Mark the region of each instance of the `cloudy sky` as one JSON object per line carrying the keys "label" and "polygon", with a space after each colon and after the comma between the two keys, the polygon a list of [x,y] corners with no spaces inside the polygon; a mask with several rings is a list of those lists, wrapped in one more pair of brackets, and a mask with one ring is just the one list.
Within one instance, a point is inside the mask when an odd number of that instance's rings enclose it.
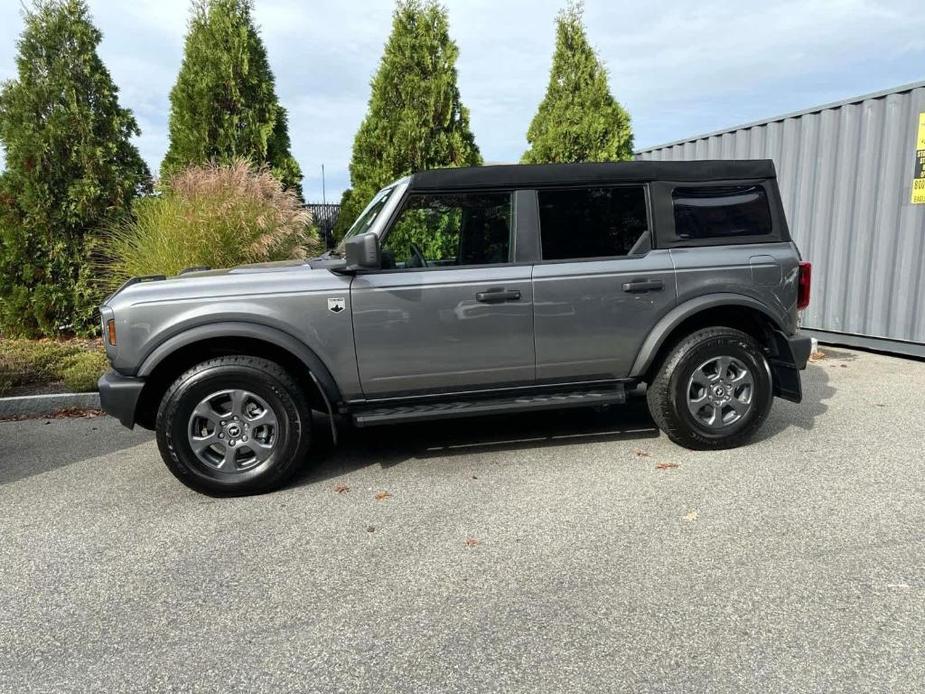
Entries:
{"label": "cloudy sky", "polygon": [[[586,0],[586,22],[590,39],[608,66],[613,93],[631,113],[637,146],[643,147],[925,79],[925,14],[915,8],[921,0],[737,0],[650,0],[646,1]],[[304,188],[307,199],[321,200],[321,165],[325,164],[328,200],[336,200],[349,181],[347,169],[353,136],[365,112],[369,84],[390,28],[391,0],[256,0],[256,14],[276,77],[278,95],[289,112],[292,147],[305,175]],[[447,0],[452,34],[460,49],[458,67],[461,95],[471,112],[473,131],[486,161],[516,162],[526,147],[525,131],[546,86],[553,48],[554,16],[565,0]],[[135,112],[143,132],[137,145],[155,172],[167,148],[168,95],[180,64],[190,0],[88,0],[96,22],[104,35],[100,52],[121,91],[121,102]],[[21,29],[20,0],[0,0],[0,79],[15,74],[15,40]]]}

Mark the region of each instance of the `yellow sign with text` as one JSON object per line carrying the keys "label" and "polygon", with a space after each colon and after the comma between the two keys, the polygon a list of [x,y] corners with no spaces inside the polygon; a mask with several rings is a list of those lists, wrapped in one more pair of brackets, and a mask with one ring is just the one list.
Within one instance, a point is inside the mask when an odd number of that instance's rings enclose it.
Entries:
{"label": "yellow sign with text", "polygon": [[925,113],[919,113],[916,145],[916,152],[912,188],[912,195],[911,200],[912,204],[925,204]]}

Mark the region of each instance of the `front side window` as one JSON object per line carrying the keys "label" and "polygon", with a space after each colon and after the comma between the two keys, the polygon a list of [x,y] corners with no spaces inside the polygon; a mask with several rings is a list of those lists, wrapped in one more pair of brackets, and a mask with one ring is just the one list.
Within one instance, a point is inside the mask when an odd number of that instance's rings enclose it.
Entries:
{"label": "front side window", "polygon": [[583,259],[621,256],[646,252],[649,248],[646,198],[643,186],[623,186],[557,190],[542,190],[538,192],[541,229],[542,256],[544,260]]}
{"label": "front side window", "polygon": [[761,185],[740,185],[738,186],[686,187],[675,188],[672,195],[674,207],[675,229],[678,238],[688,240],[768,235],[772,233],[772,221],[766,192]]}
{"label": "front side window", "polygon": [[383,269],[411,269],[504,263],[509,261],[511,230],[511,193],[459,193],[455,194],[413,194],[409,196],[382,244]]}

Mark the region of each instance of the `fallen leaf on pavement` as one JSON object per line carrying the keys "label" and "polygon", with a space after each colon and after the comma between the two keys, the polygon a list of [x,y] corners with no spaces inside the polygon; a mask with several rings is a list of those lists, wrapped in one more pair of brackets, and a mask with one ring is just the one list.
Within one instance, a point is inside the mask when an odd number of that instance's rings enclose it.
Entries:
{"label": "fallen leaf on pavement", "polygon": [[659,463],[654,467],[658,470],[661,470],[674,468],[678,468],[680,464],[670,463]]}
{"label": "fallen leaf on pavement", "polygon": [[642,458],[643,457],[650,457],[650,453],[646,451],[639,449],[635,449],[634,454],[638,457]]}
{"label": "fallen leaf on pavement", "polygon": [[475,538],[470,537],[465,540],[465,544],[468,546],[476,546],[480,544],[479,540]]}
{"label": "fallen leaf on pavement", "polygon": [[391,498],[393,495],[386,491],[379,491],[375,496],[375,500],[382,501]]}
{"label": "fallen leaf on pavement", "polygon": [[367,532],[371,533],[375,531],[375,526],[368,526],[367,528]]}
{"label": "fallen leaf on pavement", "polygon": [[820,361],[826,358],[826,356],[824,352],[820,350],[816,350],[810,354],[809,359],[810,362],[815,362]]}
{"label": "fallen leaf on pavement", "polygon": [[339,494],[341,494],[349,491],[350,487],[345,484],[339,483],[334,486],[334,491]]}
{"label": "fallen leaf on pavement", "polygon": [[56,412],[51,416],[54,418],[92,418],[101,416],[104,414],[102,410],[98,409],[70,408],[66,408]]}
{"label": "fallen leaf on pavement", "polygon": [[682,517],[685,521],[690,522],[696,521],[699,515],[697,511],[692,511],[689,513]]}

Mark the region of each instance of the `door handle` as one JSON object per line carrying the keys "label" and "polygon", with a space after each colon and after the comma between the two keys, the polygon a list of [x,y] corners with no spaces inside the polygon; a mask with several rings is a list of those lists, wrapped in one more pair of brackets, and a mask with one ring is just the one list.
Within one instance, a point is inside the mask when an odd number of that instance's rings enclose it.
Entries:
{"label": "door handle", "polygon": [[622,288],[624,292],[631,293],[643,293],[653,291],[660,291],[664,289],[664,282],[661,280],[644,279],[642,280],[635,280],[623,283]]}
{"label": "door handle", "polygon": [[502,288],[493,288],[480,292],[476,293],[476,301],[483,303],[501,303],[509,301],[519,301],[522,293],[518,290],[506,290]]}

